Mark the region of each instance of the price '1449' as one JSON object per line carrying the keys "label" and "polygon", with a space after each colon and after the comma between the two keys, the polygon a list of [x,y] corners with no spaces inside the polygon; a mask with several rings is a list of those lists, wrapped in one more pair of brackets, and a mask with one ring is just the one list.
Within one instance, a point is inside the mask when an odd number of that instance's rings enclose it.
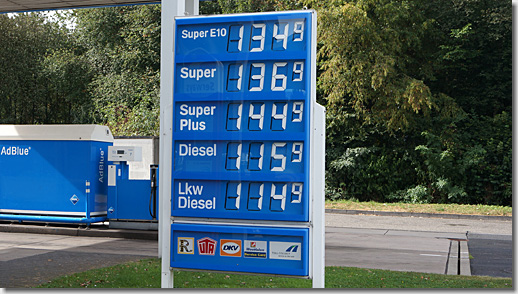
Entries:
{"label": "price '1449'", "polygon": [[[243,120],[243,103],[230,103],[228,106],[226,127],[227,131],[240,131],[244,121],[249,131],[260,131],[264,129],[265,125],[265,103],[261,102],[251,102],[246,104],[248,111],[244,116],[248,116]],[[296,101],[294,102],[275,102],[271,104],[271,109],[268,109],[268,114],[272,113],[271,116],[266,118],[267,124],[272,131],[286,131],[287,119],[294,123],[303,123],[304,101]]]}

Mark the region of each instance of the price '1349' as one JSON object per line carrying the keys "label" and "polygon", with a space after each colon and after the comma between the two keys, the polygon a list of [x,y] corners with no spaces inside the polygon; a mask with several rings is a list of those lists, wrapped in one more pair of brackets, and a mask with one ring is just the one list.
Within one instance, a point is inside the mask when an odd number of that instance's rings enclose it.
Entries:
{"label": "price '1349'", "polygon": [[[250,52],[260,52],[265,50],[265,40],[268,39],[268,44],[271,44],[271,50],[278,51],[288,50],[288,41],[293,42],[302,42],[304,39],[304,32],[305,22],[302,20],[299,21],[289,22],[279,22],[273,24],[273,32],[267,29],[267,24],[263,23],[256,23],[252,24],[250,34],[250,42],[243,42],[245,26],[241,25],[234,25],[230,26],[227,48],[227,51],[232,53],[241,52],[245,49]],[[267,36],[267,31],[274,34]],[[226,34],[226,29],[224,33]]]}

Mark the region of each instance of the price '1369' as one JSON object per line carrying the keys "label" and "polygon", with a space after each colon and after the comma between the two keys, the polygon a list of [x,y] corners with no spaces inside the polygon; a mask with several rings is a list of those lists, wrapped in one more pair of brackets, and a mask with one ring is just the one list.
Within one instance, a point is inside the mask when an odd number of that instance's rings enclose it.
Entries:
{"label": "price '1369'", "polygon": [[[263,63],[257,63],[245,64],[237,63],[228,65],[227,83],[226,88],[228,92],[234,92],[241,91],[245,86],[248,91],[253,92],[262,91],[266,88],[272,91],[285,91],[288,87],[288,83],[299,83],[303,82],[304,76],[304,61],[285,62]],[[265,88],[265,81],[267,85]]]}

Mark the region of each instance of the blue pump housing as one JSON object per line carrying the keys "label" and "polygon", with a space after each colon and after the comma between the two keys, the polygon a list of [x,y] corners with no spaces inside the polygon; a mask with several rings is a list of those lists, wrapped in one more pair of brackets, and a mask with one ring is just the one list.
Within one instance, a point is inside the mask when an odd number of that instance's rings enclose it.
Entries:
{"label": "blue pump housing", "polygon": [[107,158],[108,146],[113,145],[113,137],[108,127],[95,125],[0,125],[0,220],[28,221],[90,224],[106,220],[107,210]]}
{"label": "blue pump housing", "polygon": [[107,217],[110,222],[110,227],[115,227],[111,224],[116,221],[135,221],[139,222],[154,221],[158,220],[158,167],[158,165],[150,169],[150,180],[143,179],[139,180],[129,178],[129,165],[125,162],[117,162],[117,164],[110,163],[109,167],[109,179],[110,177],[110,170],[113,169],[112,179],[108,181],[108,213]]}

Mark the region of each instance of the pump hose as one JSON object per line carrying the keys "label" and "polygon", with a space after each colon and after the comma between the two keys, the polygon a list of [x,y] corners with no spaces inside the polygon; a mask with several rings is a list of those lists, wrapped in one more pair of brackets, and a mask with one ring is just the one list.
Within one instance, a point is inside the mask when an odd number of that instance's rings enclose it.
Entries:
{"label": "pump hose", "polygon": [[154,204],[153,207],[154,209],[152,209],[152,205],[156,200],[156,169],[151,169],[153,170],[151,178],[151,189],[150,194],[149,205],[148,206],[150,215],[154,221],[156,218],[156,208],[154,208]]}
{"label": "pump hose", "polygon": [[149,211],[150,215],[154,221],[156,219],[156,215],[153,212],[151,207],[153,202],[155,191],[154,187],[152,187],[151,190],[149,204]]}

